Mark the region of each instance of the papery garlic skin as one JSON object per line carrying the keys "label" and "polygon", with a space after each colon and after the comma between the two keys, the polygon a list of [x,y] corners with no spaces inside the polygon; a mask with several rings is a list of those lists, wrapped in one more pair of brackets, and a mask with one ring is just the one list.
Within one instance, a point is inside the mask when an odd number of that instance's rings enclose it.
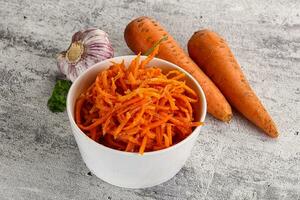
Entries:
{"label": "papery garlic skin", "polygon": [[112,46],[108,38],[108,35],[103,31],[99,29],[93,28],[81,31],[75,33],[72,38],[72,42],[67,51],[62,52],[58,55],[57,60],[58,67],[61,73],[63,73],[70,81],[74,82],[77,77],[83,72],[94,64],[113,57],[114,53]]}

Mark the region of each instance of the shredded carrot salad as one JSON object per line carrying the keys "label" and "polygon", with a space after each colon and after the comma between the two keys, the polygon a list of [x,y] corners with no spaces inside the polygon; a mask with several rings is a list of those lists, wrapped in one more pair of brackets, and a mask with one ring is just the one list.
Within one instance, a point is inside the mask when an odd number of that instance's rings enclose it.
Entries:
{"label": "shredded carrot salad", "polygon": [[158,46],[146,59],[140,62],[140,54],[132,61],[127,69],[123,63],[112,63],[112,66],[108,69],[99,73],[94,83],[84,92],[79,97],[76,102],[75,113],[75,120],[80,129],[89,137],[95,141],[113,149],[130,152],[137,152],[141,153],[163,149],[173,145],[181,141],[189,135],[194,127],[202,125],[202,122],[193,122],[193,109],[192,104],[199,101],[196,92],[186,85],[184,81],[185,75],[177,70],[170,71],[166,74],[162,73],[161,69],[154,67],[146,67],[147,65],[158,52]]}

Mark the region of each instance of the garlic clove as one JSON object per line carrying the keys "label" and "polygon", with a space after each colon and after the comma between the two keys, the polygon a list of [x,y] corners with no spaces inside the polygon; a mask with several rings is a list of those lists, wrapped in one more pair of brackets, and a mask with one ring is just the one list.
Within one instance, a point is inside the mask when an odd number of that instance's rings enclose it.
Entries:
{"label": "garlic clove", "polygon": [[57,58],[57,64],[59,69],[62,74],[66,74],[68,70],[68,61],[66,59],[64,54],[62,53],[60,53]]}

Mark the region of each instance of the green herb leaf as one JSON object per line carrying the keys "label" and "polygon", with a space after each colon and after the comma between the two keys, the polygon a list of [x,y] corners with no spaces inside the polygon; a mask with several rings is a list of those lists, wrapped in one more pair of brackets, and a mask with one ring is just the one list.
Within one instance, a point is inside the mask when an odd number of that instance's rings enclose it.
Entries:
{"label": "green herb leaf", "polygon": [[52,92],[52,94],[48,101],[47,105],[49,109],[53,112],[62,112],[65,110],[66,106],[66,101],[68,92],[71,86],[72,82],[67,80],[57,80],[57,81],[54,88]]}
{"label": "green herb leaf", "polygon": [[162,42],[167,40],[168,38],[168,36],[166,35],[161,38],[161,39],[154,43],[154,45],[149,49],[147,51],[144,55],[147,56],[151,54],[156,47],[162,43]]}

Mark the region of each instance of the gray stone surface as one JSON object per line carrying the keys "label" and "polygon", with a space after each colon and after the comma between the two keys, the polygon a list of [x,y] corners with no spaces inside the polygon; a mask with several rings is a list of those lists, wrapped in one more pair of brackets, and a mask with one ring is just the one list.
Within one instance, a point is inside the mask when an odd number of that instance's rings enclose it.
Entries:
{"label": "gray stone surface", "polygon": [[[137,1],[133,0],[119,1],[91,1],[68,0],[64,1],[16,0],[0,0],[0,199],[59,199],[106,199],[110,200],[125,199],[207,199],[211,200],[228,199],[241,199],[300,200],[300,52],[300,0],[262,0],[197,1],[193,0],[161,1]],[[198,29],[207,27],[215,30],[227,39],[254,89],[277,123],[281,134],[277,140],[268,138],[236,112],[230,124],[221,123],[209,116],[190,158],[182,170],[171,180],[161,185],[152,188],[135,190],[124,189],[112,186],[93,176],[88,175],[89,171],[82,161],[70,129],[66,113],[54,114],[48,111],[46,103],[54,85],[57,74],[55,55],[68,46],[72,33],[82,28],[96,26],[108,32],[117,55],[131,54],[123,39],[123,29],[131,19],[141,15],[149,15],[159,20],[180,43],[184,48],[189,37]]]}

